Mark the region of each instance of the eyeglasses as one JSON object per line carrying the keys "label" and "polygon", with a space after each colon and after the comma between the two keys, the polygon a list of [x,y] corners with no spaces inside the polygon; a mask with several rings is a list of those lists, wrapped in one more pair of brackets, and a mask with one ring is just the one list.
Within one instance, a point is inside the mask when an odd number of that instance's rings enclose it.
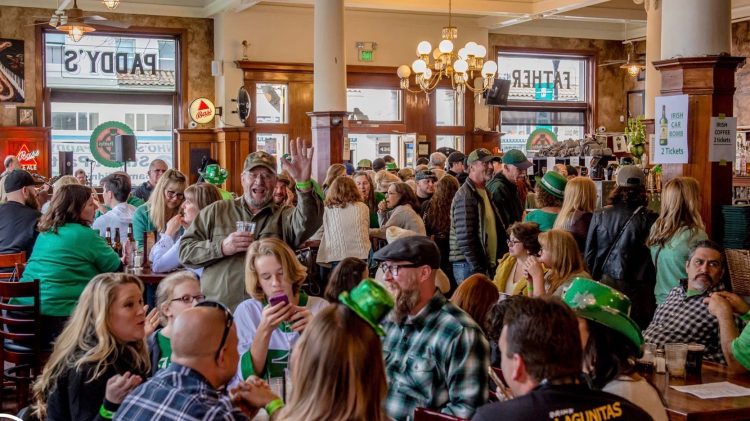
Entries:
{"label": "eyeglasses", "polygon": [[188,294],[187,294],[180,297],[170,300],[170,302],[180,301],[185,304],[188,304],[192,302],[200,302],[204,300],[205,299],[205,295],[201,295],[203,294],[192,296]]}
{"label": "eyeglasses", "polygon": [[401,268],[414,268],[422,266],[420,265],[412,264],[390,265],[389,265],[384,262],[385,263],[381,263],[379,267],[385,272],[390,272],[393,277],[399,276],[398,275],[400,267]]}
{"label": "eyeglasses", "polygon": [[248,172],[247,178],[248,177],[248,182],[252,183],[257,179],[259,178],[262,183],[264,183],[276,177],[276,175],[271,173],[264,172],[258,173]]}
{"label": "eyeglasses", "polygon": [[173,199],[176,197],[181,200],[185,198],[184,193],[175,192],[175,191],[168,190],[167,189],[166,194],[169,199]]}
{"label": "eyeglasses", "polygon": [[225,344],[231,327],[233,323],[233,316],[230,310],[223,304],[216,301],[207,300],[199,302],[194,307],[204,307],[217,308],[224,311],[226,319],[221,341],[217,350],[214,358],[218,360],[219,355]]}
{"label": "eyeglasses", "polygon": [[508,239],[506,242],[509,247],[511,247],[516,244],[522,244],[522,241]]}

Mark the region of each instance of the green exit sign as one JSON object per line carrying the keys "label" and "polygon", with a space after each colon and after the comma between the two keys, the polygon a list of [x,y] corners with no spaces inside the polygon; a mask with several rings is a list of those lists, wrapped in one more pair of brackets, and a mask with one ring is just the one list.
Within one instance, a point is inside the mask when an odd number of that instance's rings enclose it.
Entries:
{"label": "green exit sign", "polygon": [[359,50],[359,61],[364,62],[370,62],[374,61],[374,52],[372,51],[361,50],[360,52]]}

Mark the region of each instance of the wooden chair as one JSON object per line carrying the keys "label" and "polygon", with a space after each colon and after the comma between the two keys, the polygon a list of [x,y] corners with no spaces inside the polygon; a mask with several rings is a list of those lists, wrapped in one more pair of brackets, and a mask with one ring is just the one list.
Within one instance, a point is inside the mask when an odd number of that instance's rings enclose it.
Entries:
{"label": "wooden chair", "polygon": [[[14,364],[11,368],[0,370],[0,383],[5,387],[7,382],[15,386],[17,398],[18,410],[29,404],[29,387],[41,372],[44,350],[41,343],[41,323],[39,289],[39,280],[26,282],[0,282],[0,337],[3,345],[0,349],[0,363],[5,367],[6,363]],[[8,304],[9,298],[32,298],[32,304],[28,305]]]}
{"label": "wooden chair", "polygon": [[16,280],[21,277],[18,275],[17,277],[14,271],[17,263],[26,263],[26,256],[25,252],[18,252],[20,253],[0,254],[0,268],[3,272],[0,273],[0,280]]}
{"label": "wooden chair", "polygon": [[430,410],[426,408],[416,408],[414,414],[413,420],[416,421],[466,421],[466,419],[457,417],[451,415],[445,414],[435,411]]}

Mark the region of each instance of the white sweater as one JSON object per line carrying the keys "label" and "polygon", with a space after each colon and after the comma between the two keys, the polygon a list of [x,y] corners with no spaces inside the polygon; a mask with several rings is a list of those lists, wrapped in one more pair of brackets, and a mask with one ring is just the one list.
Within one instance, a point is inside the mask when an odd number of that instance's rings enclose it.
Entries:
{"label": "white sweater", "polygon": [[369,236],[369,209],[367,205],[361,202],[357,202],[348,205],[344,208],[330,207],[325,207],[323,218],[321,242],[317,257],[317,263],[337,262],[349,257],[356,257],[364,260],[368,258],[371,247]]}

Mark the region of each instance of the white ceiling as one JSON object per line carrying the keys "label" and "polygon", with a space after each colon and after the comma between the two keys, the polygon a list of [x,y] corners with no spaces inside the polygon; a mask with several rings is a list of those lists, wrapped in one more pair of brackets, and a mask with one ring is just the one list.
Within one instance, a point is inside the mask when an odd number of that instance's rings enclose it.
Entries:
{"label": "white ceiling", "polygon": [[[454,15],[475,19],[478,26],[487,28],[492,33],[504,33],[610,39],[640,38],[645,36],[646,15],[642,4],[637,4],[632,0],[452,0]],[[209,17],[226,12],[234,13],[251,8],[257,5],[270,4],[300,7],[313,7],[314,0],[122,0],[115,13],[142,14],[188,17]],[[346,7],[350,9],[402,13],[447,15],[448,0],[345,0]],[[0,0],[0,6],[36,7],[54,9],[62,2],[71,0]],[[733,0],[733,19],[742,20],[750,18],[750,0]],[[108,11],[100,0],[78,0],[78,6],[89,12],[103,12]]]}

